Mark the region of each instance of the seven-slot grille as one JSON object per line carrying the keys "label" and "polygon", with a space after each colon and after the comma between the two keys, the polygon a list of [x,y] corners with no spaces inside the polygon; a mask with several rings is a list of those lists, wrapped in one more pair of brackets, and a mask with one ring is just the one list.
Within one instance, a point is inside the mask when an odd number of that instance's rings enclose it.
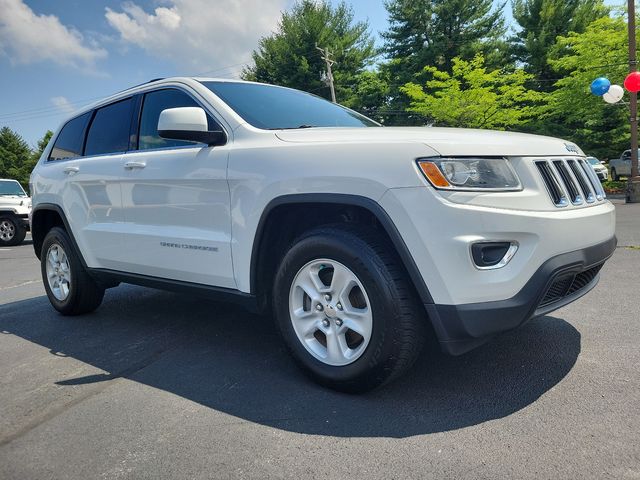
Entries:
{"label": "seven-slot grille", "polygon": [[600,182],[592,168],[582,158],[571,158],[569,159],[537,160],[535,163],[550,196],[555,206],[564,207],[570,203],[574,205],[590,204],[601,201],[606,197]]}

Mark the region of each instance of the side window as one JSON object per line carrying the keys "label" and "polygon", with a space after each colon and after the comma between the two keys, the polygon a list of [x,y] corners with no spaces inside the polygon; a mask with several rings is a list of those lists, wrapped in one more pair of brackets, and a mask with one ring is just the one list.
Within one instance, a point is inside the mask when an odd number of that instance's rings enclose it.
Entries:
{"label": "side window", "polygon": [[623,159],[626,160],[631,158],[631,156],[630,151],[625,151],[623,155]]}
{"label": "side window", "polygon": [[104,107],[97,110],[88,131],[84,155],[88,156],[120,152],[124,152],[128,149],[129,141],[129,136],[133,99],[129,98]]}
{"label": "side window", "polygon": [[[189,145],[194,146],[195,142],[165,139],[160,137],[157,129],[160,113],[165,109],[181,107],[201,107],[198,103],[188,95],[180,90],[172,89],[164,89],[145,94],[140,122],[138,150],[185,146]],[[209,130],[215,130],[219,128],[214,120],[207,114]]]}
{"label": "side window", "polygon": [[75,158],[81,156],[84,140],[84,134],[92,112],[88,112],[67,122],[62,129],[57,137],[53,148],[49,156],[48,160],[58,160]]}

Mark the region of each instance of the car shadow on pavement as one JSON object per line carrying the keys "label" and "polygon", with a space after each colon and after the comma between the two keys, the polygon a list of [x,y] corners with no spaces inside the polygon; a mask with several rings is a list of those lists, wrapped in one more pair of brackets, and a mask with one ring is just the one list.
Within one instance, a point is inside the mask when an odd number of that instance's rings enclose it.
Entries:
{"label": "car shadow on pavement", "polygon": [[127,286],[109,290],[100,309],[93,314],[79,317],[64,317],[55,313],[44,296],[0,306],[0,334],[11,334],[46,347],[54,355],[72,357],[107,372],[86,377],[53,379],[57,385],[71,386],[108,381],[121,377],[158,388],[238,418],[284,430],[307,434],[352,437],[405,437],[462,428],[509,415],[528,406],[563,379],[572,368],[580,352],[581,338],[577,330],[562,319],[549,316],[533,320],[518,330],[510,332],[463,356],[449,357],[432,350],[424,353],[413,370],[396,382],[366,395],[347,395],[324,389],[311,382],[296,368],[281,342],[270,318],[249,314],[239,307],[181,295]]}

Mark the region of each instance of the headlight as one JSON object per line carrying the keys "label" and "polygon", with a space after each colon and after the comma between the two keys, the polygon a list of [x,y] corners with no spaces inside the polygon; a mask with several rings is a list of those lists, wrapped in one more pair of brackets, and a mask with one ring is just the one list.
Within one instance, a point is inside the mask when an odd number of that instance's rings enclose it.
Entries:
{"label": "headlight", "polygon": [[455,190],[490,191],[513,191],[522,189],[521,184],[509,160],[505,158],[430,158],[418,160],[418,166],[425,176],[433,186],[439,189]]}

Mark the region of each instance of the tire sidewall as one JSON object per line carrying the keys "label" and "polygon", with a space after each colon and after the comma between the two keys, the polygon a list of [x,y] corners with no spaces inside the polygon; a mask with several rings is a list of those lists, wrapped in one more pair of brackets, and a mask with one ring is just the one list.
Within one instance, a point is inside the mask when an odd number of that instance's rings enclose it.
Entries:
{"label": "tire sidewall", "polygon": [[10,215],[4,215],[0,216],[0,222],[4,221],[8,221],[12,223],[14,227],[14,235],[12,239],[8,241],[0,240],[0,246],[5,246],[5,247],[18,245],[22,242],[26,233],[24,227],[18,222],[16,218]]}
{"label": "tire sidewall", "polygon": [[[397,313],[393,307],[393,292],[390,286],[393,280],[385,275],[386,271],[384,264],[369,245],[352,235],[345,234],[343,238],[318,232],[300,240],[285,256],[276,277],[274,292],[274,313],[280,330],[288,346],[296,360],[319,381],[325,383],[361,383],[366,376],[373,383],[382,383],[389,373],[387,366],[388,361],[398,354],[394,348],[394,319]],[[330,259],[341,263],[348,268],[358,277],[366,292],[372,312],[372,333],[368,345],[362,355],[354,362],[344,366],[330,366],[315,358],[303,345],[293,328],[289,310],[289,297],[291,285],[300,269],[308,263],[321,258]]]}

